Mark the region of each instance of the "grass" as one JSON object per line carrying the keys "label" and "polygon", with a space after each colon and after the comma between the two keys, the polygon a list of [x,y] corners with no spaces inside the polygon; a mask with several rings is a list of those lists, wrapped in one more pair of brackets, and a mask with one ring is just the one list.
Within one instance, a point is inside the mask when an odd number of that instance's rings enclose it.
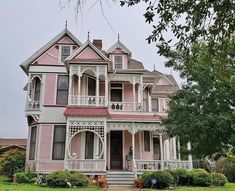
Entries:
{"label": "grass", "polygon": [[4,181],[4,177],[0,177],[0,191],[55,191],[59,190],[60,191],[98,191],[102,190],[94,186],[90,186],[85,188],[55,188],[43,187],[38,185],[32,184],[20,184],[9,182]]}
{"label": "grass", "polygon": [[[224,186],[218,187],[182,187],[174,189],[176,191],[235,191],[235,183],[228,183]],[[143,191],[153,191],[153,189],[146,189]],[[167,191],[166,189],[165,191]]]}

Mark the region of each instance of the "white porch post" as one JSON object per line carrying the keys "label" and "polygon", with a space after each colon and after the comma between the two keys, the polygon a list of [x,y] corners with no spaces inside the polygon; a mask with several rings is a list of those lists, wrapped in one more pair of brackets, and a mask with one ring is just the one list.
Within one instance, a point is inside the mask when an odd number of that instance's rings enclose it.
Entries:
{"label": "white porch post", "polygon": [[135,111],[136,110],[135,103],[136,102],[135,97],[136,97],[135,94],[135,78],[133,75],[133,80],[132,84],[133,88],[133,110]]}
{"label": "white porch post", "polygon": [[108,107],[108,78],[106,74],[105,81],[105,106]]}
{"label": "white porch post", "polygon": [[106,171],[107,161],[107,156],[106,158],[107,154],[107,146],[106,148],[107,144],[107,122],[105,119],[105,123],[103,124],[105,124],[104,129],[104,153],[103,158],[105,162],[104,165],[104,169],[102,170]]}
{"label": "white porch post", "polygon": [[99,76],[98,67],[96,67],[96,106],[99,106]]}
{"label": "white porch post", "polygon": [[69,90],[68,103],[70,106],[72,103],[72,99],[71,101],[72,97],[72,77],[71,72],[70,70],[69,79]]}
{"label": "white porch post", "polygon": [[181,160],[180,145],[180,141],[179,138],[177,138],[177,142],[178,156],[178,160]]}
{"label": "white porch post", "polygon": [[164,167],[163,164],[164,166],[163,161],[163,143],[162,145],[163,142],[162,137],[162,133],[159,133],[160,149],[160,156],[161,166],[161,170],[165,169],[164,168]]}
{"label": "white porch post", "polygon": [[189,141],[187,144],[187,149],[189,153],[188,156],[189,169],[190,171],[193,170],[192,156],[191,151],[191,144]]}
{"label": "white porch post", "polygon": [[133,168],[135,179],[137,176],[136,168],[135,155],[135,136],[134,123],[132,123],[132,132],[131,130],[132,138],[132,145],[133,159]]}
{"label": "white porch post", "polygon": [[64,164],[64,170],[69,170],[68,161],[68,154],[69,144],[68,146],[69,138],[69,120],[67,120],[66,129],[66,134],[65,145],[65,149]]}
{"label": "white porch post", "polygon": [[78,93],[77,100],[77,104],[80,105],[81,89],[81,76],[79,73],[78,78]]}

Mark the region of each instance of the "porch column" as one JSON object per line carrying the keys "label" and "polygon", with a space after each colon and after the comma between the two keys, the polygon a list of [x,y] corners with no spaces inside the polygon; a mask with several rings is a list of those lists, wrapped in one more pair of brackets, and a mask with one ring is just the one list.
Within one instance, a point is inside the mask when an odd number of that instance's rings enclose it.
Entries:
{"label": "porch column", "polygon": [[66,134],[65,145],[65,149],[64,164],[64,170],[69,170],[68,159],[68,153],[69,145],[68,147],[69,135],[69,122],[67,119],[66,130]]}
{"label": "porch column", "polygon": [[180,145],[180,142],[178,137],[177,139],[177,144],[178,156],[178,160],[181,160]]}
{"label": "porch column", "polygon": [[132,137],[132,146],[133,160],[133,168],[135,179],[137,176],[136,169],[135,154],[135,136],[134,123],[132,123],[132,133],[131,131]]}
{"label": "porch column", "polygon": [[99,106],[99,71],[97,66],[96,69],[96,106]]}
{"label": "porch column", "polygon": [[108,78],[106,75],[105,80],[105,106],[108,106]]}
{"label": "porch column", "polygon": [[81,91],[81,77],[79,73],[78,78],[78,93],[77,100],[77,104],[80,105],[80,101]]}
{"label": "porch column", "polygon": [[163,159],[163,146],[162,142],[163,144],[162,140],[163,142],[162,137],[162,133],[159,133],[160,149],[160,156],[161,166],[161,170],[165,169],[164,168]]}
{"label": "porch column", "polygon": [[135,96],[136,98],[135,93],[135,79],[133,75],[133,84],[132,82],[133,88],[133,111],[137,110],[136,109],[136,106],[135,101],[136,103]]}
{"label": "porch column", "polygon": [[[72,76],[70,71],[69,78],[69,90],[68,103],[70,105],[72,104],[72,100],[71,102],[72,96],[71,97],[72,93]],[[29,92],[29,91],[28,90],[28,92]]]}
{"label": "porch column", "polygon": [[189,141],[187,144],[187,148],[189,155],[188,153],[188,157],[189,169],[190,171],[193,170],[192,156],[191,151],[191,144]]}

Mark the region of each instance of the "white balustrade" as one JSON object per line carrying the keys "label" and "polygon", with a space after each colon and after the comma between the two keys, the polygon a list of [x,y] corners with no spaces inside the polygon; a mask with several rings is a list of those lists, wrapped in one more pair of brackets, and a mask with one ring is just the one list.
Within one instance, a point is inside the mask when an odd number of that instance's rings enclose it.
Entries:
{"label": "white balustrade", "polygon": [[105,97],[103,96],[97,96],[99,97],[93,96],[82,96],[72,95],[70,96],[70,100],[69,104],[71,105],[75,105],[79,106],[77,105],[90,106],[105,106]]}
{"label": "white balustrade", "polygon": [[105,161],[104,159],[68,159],[66,161],[68,165],[68,170],[72,170],[87,171],[104,171],[106,170]]}
{"label": "white balustrade", "polygon": [[[161,160],[136,160],[136,165],[137,171],[152,171],[161,170],[161,164]],[[176,161],[164,160],[162,164],[163,164],[163,168],[162,169],[175,169],[179,168],[188,170],[189,169],[189,165],[188,161]]]}
{"label": "white balustrade", "polygon": [[40,101],[28,101],[26,106],[26,110],[31,110],[35,111],[36,110],[40,110]]}
{"label": "white balustrade", "polygon": [[141,103],[133,102],[110,102],[109,105],[109,109],[115,111],[140,111],[142,110]]}

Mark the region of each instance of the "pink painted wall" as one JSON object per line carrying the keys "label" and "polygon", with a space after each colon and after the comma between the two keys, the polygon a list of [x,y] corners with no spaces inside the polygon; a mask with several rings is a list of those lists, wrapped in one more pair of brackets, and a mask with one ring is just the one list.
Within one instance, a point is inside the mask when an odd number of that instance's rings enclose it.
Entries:
{"label": "pink painted wall", "polygon": [[133,91],[132,84],[124,84],[124,102],[133,102]]}
{"label": "pink painted wall", "polygon": [[44,104],[46,105],[50,105],[55,104],[56,100],[55,101],[56,97],[55,95],[56,93],[56,89],[57,83],[56,85],[57,74],[53,74],[49,73],[51,74],[46,74],[45,92],[44,97]]}
{"label": "pink painted wall", "polygon": [[41,136],[40,143],[39,159],[45,160],[49,160],[51,158],[52,152],[51,154],[52,150],[52,138],[53,140],[52,130],[53,126],[51,125],[40,125],[40,129],[41,133],[40,138]]}
{"label": "pink painted wall", "polygon": [[56,65],[60,62],[58,62],[59,53],[59,49],[56,49],[54,45],[53,47],[52,47],[38,58],[37,61],[39,65]]}
{"label": "pink painted wall", "polygon": [[100,83],[99,86],[99,96],[105,96],[105,84],[104,83]]}
{"label": "pink painted wall", "polygon": [[75,136],[72,140],[71,143],[72,147],[71,145],[71,154],[74,153],[76,153],[78,159],[82,158],[81,157],[81,152],[80,154],[81,150],[81,133],[80,133],[76,135]]}
{"label": "pink painted wall", "polygon": [[76,44],[67,36],[63,37],[62,39],[57,42],[57,43],[70,44]]}
{"label": "pink painted wall", "polygon": [[80,54],[75,57],[75,58],[86,59],[101,59],[101,57],[93,50],[89,47],[88,47],[84,49]]}

